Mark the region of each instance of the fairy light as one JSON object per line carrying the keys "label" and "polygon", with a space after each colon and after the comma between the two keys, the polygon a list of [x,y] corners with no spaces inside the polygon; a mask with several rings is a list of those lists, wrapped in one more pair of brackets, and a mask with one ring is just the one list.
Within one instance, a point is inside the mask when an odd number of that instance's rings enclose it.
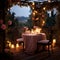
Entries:
{"label": "fairy light", "polygon": [[34,12],[37,13],[39,13],[35,10]]}
{"label": "fairy light", "polygon": [[33,12],[33,16],[35,16],[35,12]]}
{"label": "fairy light", "polygon": [[46,21],[43,21],[43,25],[45,22]]}
{"label": "fairy light", "polygon": [[33,1],[32,5],[34,6],[35,4]]}
{"label": "fairy light", "polygon": [[36,20],[39,20],[39,18],[36,18]]}
{"label": "fairy light", "polygon": [[45,8],[47,7],[43,7],[43,10],[47,9]]}

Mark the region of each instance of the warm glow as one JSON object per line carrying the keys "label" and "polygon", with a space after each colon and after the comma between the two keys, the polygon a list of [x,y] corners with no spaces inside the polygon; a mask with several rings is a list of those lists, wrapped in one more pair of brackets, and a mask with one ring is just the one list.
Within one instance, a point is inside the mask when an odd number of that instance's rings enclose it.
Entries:
{"label": "warm glow", "polygon": [[11,47],[11,42],[8,40],[7,42],[9,47]]}
{"label": "warm glow", "polygon": [[28,34],[40,34],[42,29],[40,27],[34,26],[33,29],[29,30],[25,30],[25,33]]}
{"label": "warm glow", "polygon": [[36,28],[35,32],[38,34],[40,33],[41,29],[42,28]]}
{"label": "warm glow", "polygon": [[34,12],[37,13],[39,13],[35,10]]}
{"label": "warm glow", "polygon": [[39,12],[36,11],[37,10],[33,11],[33,16],[36,16],[34,15]]}
{"label": "warm glow", "polygon": [[43,25],[45,22],[46,21],[43,21]]}
{"label": "warm glow", "polygon": [[30,32],[30,30],[26,30],[25,33],[29,34]]}
{"label": "warm glow", "polygon": [[11,41],[9,44],[9,47],[11,47]]}
{"label": "warm glow", "polygon": [[32,4],[33,5],[35,5],[34,1]]}
{"label": "warm glow", "polygon": [[35,12],[33,12],[33,16],[35,16]]}
{"label": "warm glow", "polygon": [[36,18],[37,21],[39,18]]}
{"label": "warm glow", "polygon": [[[51,49],[51,45],[49,45],[50,51]],[[46,49],[48,49],[48,45],[47,44]]]}
{"label": "warm glow", "polygon": [[31,8],[34,9],[34,8],[35,7]]}
{"label": "warm glow", "polygon": [[45,8],[47,7],[43,7],[43,10],[47,9]]}
{"label": "warm glow", "polygon": [[52,42],[53,47],[54,47],[56,43],[56,39],[53,39],[53,44]]}
{"label": "warm glow", "polygon": [[34,34],[40,34],[40,33],[42,29],[37,27],[36,28],[31,30],[31,33]]}
{"label": "warm glow", "polygon": [[34,34],[34,30],[32,28],[31,33]]}
{"label": "warm glow", "polygon": [[56,43],[56,39],[53,39],[53,43],[55,44]]}
{"label": "warm glow", "polygon": [[42,26],[45,24],[45,21],[43,19]]}
{"label": "warm glow", "polygon": [[8,43],[10,43],[9,39],[7,42]]}
{"label": "warm glow", "polygon": [[20,47],[19,46],[18,42],[16,45],[16,48]]}
{"label": "warm glow", "polygon": [[13,43],[11,46],[11,48],[14,48],[15,47]]}

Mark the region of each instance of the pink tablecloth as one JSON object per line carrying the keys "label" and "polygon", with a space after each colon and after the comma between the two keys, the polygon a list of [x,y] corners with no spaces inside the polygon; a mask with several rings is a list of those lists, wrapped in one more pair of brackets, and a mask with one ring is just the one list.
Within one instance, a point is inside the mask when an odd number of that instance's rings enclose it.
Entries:
{"label": "pink tablecloth", "polygon": [[45,40],[46,39],[46,35],[44,34],[23,34],[22,37],[24,41],[25,49],[26,52],[35,52],[37,47],[37,41],[40,40]]}

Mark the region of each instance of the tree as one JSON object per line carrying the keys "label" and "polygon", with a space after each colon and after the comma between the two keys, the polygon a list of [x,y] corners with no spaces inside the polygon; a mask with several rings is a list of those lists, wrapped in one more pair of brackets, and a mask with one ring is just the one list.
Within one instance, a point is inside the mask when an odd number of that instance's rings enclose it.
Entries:
{"label": "tree", "polygon": [[52,10],[51,15],[51,17],[49,17],[49,13],[46,20],[46,25],[44,26],[49,27],[53,27],[55,24],[56,23],[55,18],[56,14],[54,15]]}
{"label": "tree", "polygon": [[5,18],[6,30],[6,41],[8,39],[12,42],[14,42],[18,37],[19,31],[18,30],[18,26],[19,24],[17,19],[15,19],[15,13],[13,11],[12,15],[10,11],[8,11],[6,17]]}
{"label": "tree", "polygon": [[[55,13],[54,15],[52,10],[51,15],[50,17],[48,13],[47,12],[47,17],[46,21],[45,26],[47,29],[47,33],[49,34],[46,34],[50,37],[48,38],[52,37],[51,38],[54,36],[55,32],[53,31],[56,30],[52,28],[54,27],[56,23],[55,19],[56,15]],[[52,32],[52,33],[51,34],[51,32]],[[51,35],[52,35],[53,36],[51,36]]]}

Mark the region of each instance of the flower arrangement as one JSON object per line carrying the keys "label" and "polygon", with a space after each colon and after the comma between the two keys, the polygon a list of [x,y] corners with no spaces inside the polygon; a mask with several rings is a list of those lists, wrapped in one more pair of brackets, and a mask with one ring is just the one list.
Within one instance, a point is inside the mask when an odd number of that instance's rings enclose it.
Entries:
{"label": "flower arrangement", "polygon": [[[2,30],[6,30],[7,27],[5,23],[4,25],[2,18],[0,21],[0,27]],[[8,22],[8,25],[12,25],[12,21],[10,19]]]}
{"label": "flower arrangement", "polygon": [[[12,14],[8,11],[6,15],[4,20],[2,19],[0,19],[0,35],[2,35],[1,39],[2,38],[4,34],[6,36],[4,37],[6,41],[7,40],[11,40],[9,41],[14,42],[16,39],[16,37],[17,39],[19,34],[18,29],[18,21],[19,20],[15,19],[14,13],[12,13]],[[4,32],[4,33],[3,34],[3,32]]]}

